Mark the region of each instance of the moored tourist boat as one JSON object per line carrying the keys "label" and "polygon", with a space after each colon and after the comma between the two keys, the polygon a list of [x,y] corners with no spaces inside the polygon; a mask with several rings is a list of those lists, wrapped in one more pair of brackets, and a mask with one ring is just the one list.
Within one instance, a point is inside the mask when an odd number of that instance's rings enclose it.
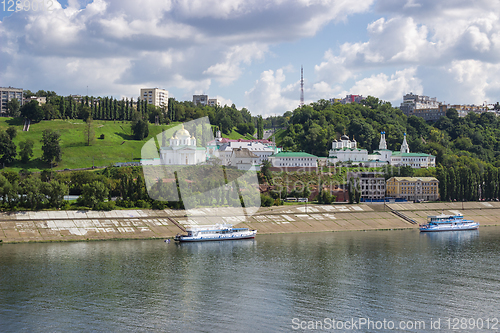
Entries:
{"label": "moored tourist boat", "polygon": [[248,228],[235,228],[229,224],[215,224],[217,225],[212,225],[191,227],[186,229],[187,235],[179,234],[175,236],[174,240],[181,242],[210,241],[223,240],[251,239],[255,237],[257,230],[252,230]]}
{"label": "moored tourist boat", "polygon": [[419,226],[420,231],[423,232],[449,231],[474,230],[479,227],[479,223],[475,222],[471,220],[464,220],[463,215],[450,215],[442,214],[435,216],[428,216],[427,224]]}

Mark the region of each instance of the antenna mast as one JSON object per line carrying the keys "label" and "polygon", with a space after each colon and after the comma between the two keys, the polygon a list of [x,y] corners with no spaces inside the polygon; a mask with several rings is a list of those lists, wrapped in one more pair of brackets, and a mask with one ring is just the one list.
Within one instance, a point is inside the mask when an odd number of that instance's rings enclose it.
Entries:
{"label": "antenna mast", "polygon": [[303,87],[304,83],[303,76],[303,68],[301,64],[301,79],[300,84],[301,82],[301,89],[300,102],[300,106],[301,108],[304,104],[304,92]]}

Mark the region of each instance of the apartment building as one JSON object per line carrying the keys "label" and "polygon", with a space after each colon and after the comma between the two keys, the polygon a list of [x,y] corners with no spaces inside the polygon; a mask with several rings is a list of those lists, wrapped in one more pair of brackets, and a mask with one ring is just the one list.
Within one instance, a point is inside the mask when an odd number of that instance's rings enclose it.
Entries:
{"label": "apartment building", "polygon": [[359,182],[359,187],[361,191],[361,195],[360,200],[366,202],[375,201],[379,201],[384,200],[385,196],[386,188],[386,184],[383,172],[347,172],[347,179],[354,178],[355,182]]}
{"label": "apartment building", "polygon": [[420,95],[416,95],[410,92],[410,93],[403,96],[403,101],[400,106],[400,108],[405,115],[409,117],[413,115],[422,118],[427,121],[436,121],[442,116],[446,116],[446,105],[442,105],[442,103],[437,101],[436,97],[431,98],[427,96]]}
{"label": "apartment building", "polygon": [[34,100],[38,102],[41,106],[41,104],[45,104],[47,102],[47,98],[46,97],[42,97],[32,96],[26,99],[25,98],[25,103],[28,103]]}
{"label": "apartment building", "polygon": [[386,197],[401,198],[411,201],[418,200],[429,200],[434,201],[439,199],[439,181],[434,177],[392,177],[386,181]]}
{"label": "apartment building", "polygon": [[204,106],[208,105],[209,102],[208,95],[193,95],[193,104],[195,105],[199,105]]}
{"label": "apartment building", "polygon": [[212,99],[208,99],[208,106],[220,106],[220,101],[217,100],[219,99],[214,98]]}
{"label": "apartment building", "polygon": [[163,108],[167,108],[168,104],[168,91],[163,89],[157,88],[142,88],[140,91],[140,99],[144,101],[144,100],[149,104],[151,104],[157,107]]}
{"label": "apartment building", "polygon": [[23,89],[21,88],[5,87],[0,87],[0,116],[6,116],[8,111],[7,106],[8,101],[9,101],[14,98],[18,100],[21,107],[23,104]]}

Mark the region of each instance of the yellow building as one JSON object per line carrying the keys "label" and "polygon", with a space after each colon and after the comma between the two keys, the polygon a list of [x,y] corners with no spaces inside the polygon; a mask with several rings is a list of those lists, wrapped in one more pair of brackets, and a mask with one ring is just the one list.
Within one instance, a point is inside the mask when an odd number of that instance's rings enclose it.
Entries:
{"label": "yellow building", "polygon": [[434,177],[392,177],[386,181],[386,197],[403,198],[410,201],[417,200],[429,200],[433,201],[439,199],[439,188],[438,190],[439,181]]}

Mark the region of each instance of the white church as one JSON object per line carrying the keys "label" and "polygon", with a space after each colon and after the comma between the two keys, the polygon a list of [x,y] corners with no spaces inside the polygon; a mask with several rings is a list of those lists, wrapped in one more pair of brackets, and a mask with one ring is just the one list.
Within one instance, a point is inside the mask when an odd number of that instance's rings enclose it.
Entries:
{"label": "white church", "polygon": [[334,140],[332,143],[332,148],[329,152],[329,157],[328,159],[330,163],[343,162],[349,162],[356,164],[361,164],[366,167],[380,167],[385,165],[398,166],[409,166],[413,168],[427,168],[436,166],[436,159],[433,155],[422,153],[410,153],[405,132],[400,151],[390,151],[387,147],[385,132],[381,132],[381,137],[379,145],[379,149],[370,154],[364,149],[357,148],[357,143],[353,138],[352,142],[346,135],[342,136],[340,141]]}
{"label": "white church", "polygon": [[207,160],[206,147],[197,147],[196,138],[187,131],[183,124],[181,129],[175,132],[173,136],[169,140],[169,146],[165,147],[161,147],[160,154],[161,164],[166,165],[191,165],[203,163]]}
{"label": "white church", "polygon": [[368,150],[364,149],[357,148],[357,143],[353,137],[352,142],[346,134],[341,136],[340,141],[334,140],[332,143],[332,148],[329,152],[329,160],[331,163],[335,163],[339,161],[344,162],[350,161],[354,163],[362,163],[368,161]]}
{"label": "white church", "polygon": [[380,148],[368,156],[371,161],[377,161],[388,162],[392,166],[409,166],[413,168],[421,168],[436,167],[436,159],[433,155],[422,153],[411,153],[407,142],[406,133],[404,133],[404,136],[400,151],[392,151],[387,149],[386,139],[385,137],[386,133],[381,131],[381,137],[379,147]]}

